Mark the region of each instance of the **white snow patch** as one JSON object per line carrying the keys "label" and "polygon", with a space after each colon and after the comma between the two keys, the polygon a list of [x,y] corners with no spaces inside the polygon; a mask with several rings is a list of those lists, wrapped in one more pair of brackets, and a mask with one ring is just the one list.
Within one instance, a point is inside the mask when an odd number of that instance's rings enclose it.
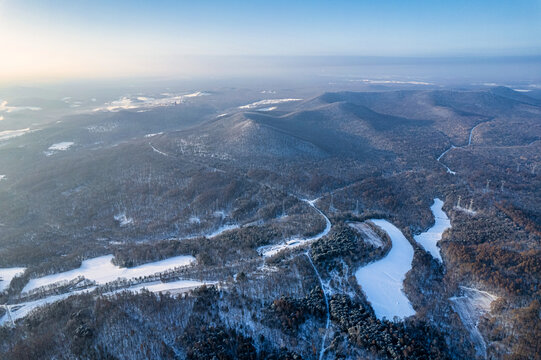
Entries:
{"label": "white snow patch", "polygon": [[403,291],[403,283],[406,273],[411,269],[414,252],[411,245],[399,229],[386,220],[378,219],[370,220],[377,226],[386,231],[390,238],[392,243],[392,247],[388,254],[383,258],[358,269],[355,274],[358,283],[361,287],[371,305],[374,310],[376,316],[380,319],[386,318],[392,321],[395,317],[404,318],[415,314],[414,309]]}
{"label": "white snow patch", "polygon": [[442,261],[441,252],[437,244],[440,240],[444,231],[451,227],[450,220],[442,209],[444,202],[438,198],[436,198],[431,208],[435,221],[434,225],[425,232],[418,235],[414,236],[415,241],[419,244],[436,259],[441,263]]}
{"label": "white snow patch", "polygon": [[159,132],[157,133],[153,133],[147,134],[143,137],[148,138],[152,137],[163,134],[163,132]]}
{"label": "white snow patch", "polygon": [[239,106],[239,109],[251,109],[256,108],[260,106],[277,104],[290,102],[301,101],[303,100],[301,99],[288,98],[286,99],[270,99],[262,100],[245,105],[241,106]]}
{"label": "white snow patch", "polygon": [[24,129],[0,131],[0,141],[9,139],[15,137],[21,136],[25,134],[30,131],[30,128],[24,128]]}
{"label": "white snow patch", "polygon": [[118,213],[120,214],[114,215],[114,219],[118,222],[121,227],[127,226],[133,224],[133,218],[129,217],[127,217],[125,213]]}
{"label": "white snow patch", "polygon": [[126,291],[134,293],[140,293],[144,289],[155,293],[164,292],[177,294],[178,293],[186,292],[205,285],[213,285],[218,282],[204,282],[192,280],[176,280],[178,281],[164,282],[159,281],[141,284],[137,285],[127,288],[114,291],[113,293],[121,292]]}
{"label": "white snow patch", "polygon": [[185,256],[185,255],[174,257],[159,261],[141,265],[131,268],[124,268],[117,266],[112,263],[113,255],[107,255],[83,261],[80,268],[60,273],[50,275],[30,280],[23,290],[25,292],[45,286],[62,282],[70,281],[79,277],[83,277],[88,280],[96,282],[99,286],[120,278],[124,278],[128,279],[153,275],[168,270],[189,265],[195,262],[194,256]]}
{"label": "white snow patch", "polygon": [[471,339],[474,344],[477,355],[482,358],[486,358],[486,344],[484,339],[478,328],[479,319],[490,310],[491,303],[499,297],[487,292],[478,290],[478,289],[461,286],[462,296],[452,297],[449,300],[451,301],[453,309],[457,312],[463,324],[470,334]]}
{"label": "white snow patch", "polygon": [[175,94],[165,93],[161,94],[157,97],[134,95],[125,96],[105,104],[101,107],[95,108],[94,111],[102,111],[117,112],[123,110],[148,109],[157,107],[177,105],[183,103],[188,98],[211,95],[208,93],[199,91],[191,94]]}
{"label": "white snow patch", "polygon": [[73,144],[74,146],[74,142],[61,142],[51,145],[48,149],[48,150],[55,151],[63,151],[68,150]]}
{"label": "white snow patch", "polygon": [[433,85],[433,83],[426,82],[420,81],[410,81],[390,80],[384,80],[364,79],[354,79],[349,81],[354,82],[361,82],[371,84],[401,84],[422,85]]}
{"label": "white snow patch", "polygon": [[47,151],[43,151],[46,156],[51,156],[55,154],[60,151],[65,151],[69,149],[70,147],[74,145],[74,142],[59,142],[61,143],[57,143],[50,146]]}
{"label": "white snow patch", "polygon": [[216,118],[220,118],[228,115],[228,113],[224,113],[217,115]]}
{"label": "white snow patch", "polygon": [[6,175],[0,175],[0,181],[6,178]]}
{"label": "white snow patch", "polygon": [[271,107],[269,107],[257,109],[257,111],[263,112],[267,112],[272,111],[277,109],[277,107],[275,106]]}
{"label": "white snow patch", "polygon": [[87,130],[92,133],[104,133],[111,132],[115,129],[118,128],[118,124],[114,123],[105,123],[107,124],[98,125],[94,125],[86,127]]}
{"label": "white snow patch", "polygon": [[10,284],[12,279],[17,276],[23,274],[26,269],[27,268],[21,267],[16,267],[12,268],[0,268],[0,294],[8,288]]}
{"label": "white snow patch", "polygon": [[237,224],[228,224],[220,227],[218,229],[211,233],[206,235],[207,238],[211,238],[216,237],[221,234],[225,232],[233,230],[239,228],[239,225]]}
{"label": "white snow patch", "polygon": [[465,208],[461,206],[455,206],[454,209],[467,213],[468,215],[472,215],[472,216],[477,214],[478,213],[474,210],[467,208]]}
{"label": "white snow patch", "polygon": [[364,235],[363,239],[373,246],[377,248],[384,246],[383,242],[379,235],[366,223],[355,222],[351,222],[347,224],[360,233]]}
{"label": "white snow patch", "polygon": [[27,316],[29,314],[34,310],[43,306],[57,302],[67,298],[72,295],[76,295],[93,291],[96,287],[91,287],[86,289],[77,291],[70,292],[63,294],[50,296],[45,298],[33,301],[27,302],[11,305],[5,305],[6,313],[0,320],[0,327],[8,323],[12,323],[17,320]]}
{"label": "white snow patch", "polygon": [[320,199],[309,200],[303,199],[307,203],[317,211],[320,215],[324,217],[326,224],[325,229],[320,233],[310,238],[296,238],[288,240],[280,244],[263,246],[257,249],[259,254],[265,257],[269,257],[274,255],[286,249],[292,249],[317,240],[325,236],[330,232],[331,228],[331,223],[327,216],[314,205]]}
{"label": "white snow patch", "polygon": [[189,219],[189,222],[192,224],[200,224],[201,221],[199,217],[195,216],[191,216]]}
{"label": "white snow patch", "polygon": [[8,106],[8,102],[6,101],[1,101],[0,104],[0,112],[13,113],[13,112],[26,111],[38,111],[42,109],[40,107],[26,106]]}

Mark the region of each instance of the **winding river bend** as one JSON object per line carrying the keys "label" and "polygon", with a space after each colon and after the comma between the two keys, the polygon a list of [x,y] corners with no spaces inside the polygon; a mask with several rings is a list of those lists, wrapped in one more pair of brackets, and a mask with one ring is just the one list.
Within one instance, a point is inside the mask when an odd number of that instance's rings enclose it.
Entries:
{"label": "winding river bend", "polygon": [[441,252],[437,244],[441,239],[444,231],[451,227],[450,220],[442,209],[444,204],[444,202],[438,198],[436,198],[431,208],[435,221],[434,225],[425,232],[415,236],[414,239],[428,252],[441,263],[442,261]]}

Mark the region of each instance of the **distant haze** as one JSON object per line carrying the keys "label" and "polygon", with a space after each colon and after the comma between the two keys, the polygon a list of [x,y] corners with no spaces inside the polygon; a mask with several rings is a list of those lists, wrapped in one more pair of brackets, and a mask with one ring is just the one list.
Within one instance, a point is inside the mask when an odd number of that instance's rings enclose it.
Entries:
{"label": "distant haze", "polygon": [[[0,62],[0,83],[83,78],[115,78],[137,76],[199,76],[276,75],[284,71],[298,71],[306,60],[312,73],[332,72],[334,68],[359,67],[372,61],[371,68],[375,69],[374,59],[401,58],[393,63],[401,67],[411,65],[411,59],[452,59],[453,67],[463,75],[478,75],[475,65],[485,61],[496,76],[509,71],[500,67],[519,62],[526,65],[526,69],[516,69],[510,72],[529,72],[534,61],[538,70],[541,48],[541,2],[536,0],[512,1],[454,1],[450,2],[422,0],[404,1],[264,1],[121,1],[0,0],[0,33],[2,40]],[[384,65],[389,66],[388,60],[383,60]]]}

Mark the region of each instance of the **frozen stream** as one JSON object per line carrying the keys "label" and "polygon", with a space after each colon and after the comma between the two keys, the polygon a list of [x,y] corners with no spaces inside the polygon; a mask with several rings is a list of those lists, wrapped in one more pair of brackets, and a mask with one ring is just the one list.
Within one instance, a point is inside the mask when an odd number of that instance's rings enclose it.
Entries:
{"label": "frozen stream", "polygon": [[442,262],[441,252],[437,244],[441,239],[444,231],[451,227],[450,220],[442,209],[444,204],[444,202],[438,198],[436,198],[431,208],[435,221],[434,225],[425,232],[415,236],[414,239],[428,252],[436,259],[440,262]]}

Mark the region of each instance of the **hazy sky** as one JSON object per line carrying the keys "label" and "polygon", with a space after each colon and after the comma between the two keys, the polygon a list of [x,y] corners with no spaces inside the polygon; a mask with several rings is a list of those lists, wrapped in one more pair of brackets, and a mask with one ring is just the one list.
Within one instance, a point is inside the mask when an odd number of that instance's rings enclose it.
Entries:
{"label": "hazy sky", "polygon": [[254,0],[249,1],[115,0],[0,0],[0,80],[40,78],[87,77],[177,75],[204,70],[197,59],[187,55],[223,55],[230,56],[265,55],[444,56],[541,55],[541,0],[484,1],[480,0],[418,0],[336,1]]}

